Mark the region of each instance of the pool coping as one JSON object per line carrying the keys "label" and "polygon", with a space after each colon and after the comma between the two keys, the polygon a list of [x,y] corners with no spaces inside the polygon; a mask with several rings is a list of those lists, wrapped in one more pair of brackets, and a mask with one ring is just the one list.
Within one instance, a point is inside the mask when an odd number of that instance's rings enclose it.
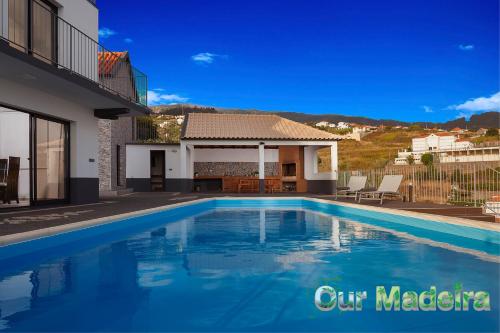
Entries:
{"label": "pool coping", "polygon": [[174,204],[170,204],[136,211],[67,224],[24,232],[0,236],[0,247],[64,233],[117,222],[127,219],[146,215],[158,212],[166,211],[185,206],[217,200],[272,200],[276,201],[287,200],[303,200],[346,207],[401,216],[430,220],[434,222],[443,223],[475,228],[490,231],[500,232],[500,224],[485,222],[462,218],[401,210],[390,208],[370,206],[344,202],[334,201],[318,198],[314,198],[302,196],[278,197],[245,197],[224,196],[220,197],[203,198]]}

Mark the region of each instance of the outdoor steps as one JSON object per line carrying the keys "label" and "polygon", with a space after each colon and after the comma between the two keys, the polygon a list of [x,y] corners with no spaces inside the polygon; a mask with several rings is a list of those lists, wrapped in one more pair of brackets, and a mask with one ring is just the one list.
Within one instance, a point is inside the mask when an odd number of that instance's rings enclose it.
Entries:
{"label": "outdoor steps", "polygon": [[491,197],[490,201],[485,202],[483,206],[483,214],[492,215],[496,216],[495,217],[495,222],[500,223],[500,195],[495,195]]}

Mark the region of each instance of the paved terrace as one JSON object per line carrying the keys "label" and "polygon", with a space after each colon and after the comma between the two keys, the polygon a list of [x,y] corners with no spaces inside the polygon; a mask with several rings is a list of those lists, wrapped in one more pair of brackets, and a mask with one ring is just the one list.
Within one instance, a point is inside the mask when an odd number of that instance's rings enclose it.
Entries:
{"label": "paved terrace", "polygon": [[[295,194],[267,194],[263,195],[255,194],[200,194],[196,193],[188,194],[154,192],[152,193],[134,193],[118,197],[103,198],[99,203],[83,205],[66,205],[46,207],[31,207],[6,210],[0,210],[0,236],[12,234],[88,220],[126,213],[203,198],[231,196],[252,197],[266,196],[285,197],[307,197],[333,200],[332,196],[325,195]],[[481,208],[464,207],[419,203],[407,203],[400,201],[385,201],[382,207],[417,212],[455,217],[465,218],[473,220],[494,222],[494,217],[486,215],[482,215]],[[374,202],[364,202],[363,205],[381,206]],[[342,201],[354,203],[352,199]]]}

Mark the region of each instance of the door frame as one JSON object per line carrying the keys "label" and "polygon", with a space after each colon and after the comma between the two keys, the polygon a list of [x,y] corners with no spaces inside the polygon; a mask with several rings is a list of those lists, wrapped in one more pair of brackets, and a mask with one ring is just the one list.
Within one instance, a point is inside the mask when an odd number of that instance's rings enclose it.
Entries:
{"label": "door frame", "polygon": [[[68,203],[70,198],[69,192],[70,188],[69,180],[70,176],[70,139],[69,122],[48,116],[28,112],[30,117],[29,118],[30,136],[29,140],[30,144],[29,150],[30,154],[30,204],[31,206],[61,203]],[[37,168],[37,162],[36,136],[37,132],[36,123],[36,119],[40,119],[57,123],[63,125],[64,137],[64,149],[65,153],[64,155],[65,159],[64,164],[64,190],[65,188],[64,198],[60,199],[42,199],[40,200],[36,198],[37,190],[37,173],[35,172]]]}
{"label": "door frame", "polygon": [[[42,114],[38,112],[28,109],[0,102],[0,106],[9,109],[29,115],[29,162],[29,198],[30,206],[38,205],[42,205],[54,203],[66,203],[70,202],[70,171],[71,163],[70,156],[71,158],[70,143],[70,122],[66,120],[59,118]],[[64,181],[65,191],[65,199],[47,200],[40,200],[38,201],[34,200],[34,181],[35,173],[32,165],[35,164],[36,154],[34,144],[34,137],[35,128],[33,128],[33,118],[38,118],[56,122],[64,125],[65,139],[64,148],[65,146],[65,177]]]}
{"label": "door frame", "polygon": [[162,190],[160,191],[165,191],[166,189],[166,180],[165,182],[166,174],[166,160],[165,162],[166,155],[165,150],[150,150],[150,181],[151,191],[153,191],[153,187],[151,183],[152,178],[151,171],[152,168],[151,163],[153,155],[153,153],[161,154],[160,155],[164,158],[160,159],[162,160]]}

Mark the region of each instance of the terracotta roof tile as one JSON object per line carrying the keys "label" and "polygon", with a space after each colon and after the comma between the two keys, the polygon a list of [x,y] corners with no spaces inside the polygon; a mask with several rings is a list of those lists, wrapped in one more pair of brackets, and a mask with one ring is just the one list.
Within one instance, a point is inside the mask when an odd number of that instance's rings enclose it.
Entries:
{"label": "terracotta roof tile", "polygon": [[194,113],[188,114],[183,133],[183,139],[247,139],[262,140],[266,139],[271,140],[339,140],[341,137],[309,126],[274,115],[232,114]]}
{"label": "terracotta roof tile", "polygon": [[123,60],[128,61],[128,51],[120,52],[111,52],[105,51],[107,52],[98,52],[98,56],[99,72],[100,75],[109,75],[113,74],[114,67],[119,63],[119,61]]}

